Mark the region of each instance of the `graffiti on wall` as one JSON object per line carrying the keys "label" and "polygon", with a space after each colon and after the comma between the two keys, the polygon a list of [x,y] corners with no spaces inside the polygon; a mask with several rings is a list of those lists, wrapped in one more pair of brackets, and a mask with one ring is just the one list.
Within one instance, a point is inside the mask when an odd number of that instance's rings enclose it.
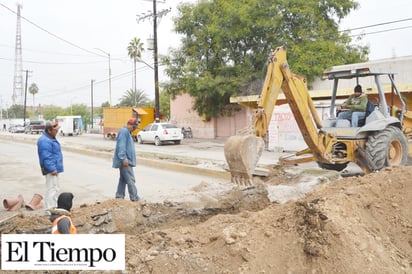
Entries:
{"label": "graffiti on wall", "polygon": [[[299,151],[308,147],[305,142],[295,119],[292,112],[287,104],[278,107],[274,110],[271,121],[269,125],[268,134],[268,150],[295,151]],[[325,119],[329,118],[329,106],[315,106],[321,119]]]}

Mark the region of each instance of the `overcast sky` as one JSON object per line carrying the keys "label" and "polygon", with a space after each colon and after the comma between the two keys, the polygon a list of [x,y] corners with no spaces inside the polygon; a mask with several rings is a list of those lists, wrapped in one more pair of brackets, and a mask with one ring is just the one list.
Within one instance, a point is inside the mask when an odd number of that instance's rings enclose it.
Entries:
{"label": "overcast sky", "polygon": [[[82,103],[91,106],[91,79],[95,80],[93,92],[93,106],[99,106],[110,98],[108,80],[109,76],[108,57],[102,51],[110,53],[111,57],[112,84],[111,97],[112,105],[117,104],[125,91],[132,88],[133,65],[127,54],[127,45],[134,36],[140,38],[146,48],[148,39],[153,35],[153,26],[151,17],[139,22],[135,19],[152,13],[153,2],[148,0],[41,0],[31,1],[25,0],[21,12],[22,16],[43,29],[37,27],[22,18],[21,25],[23,56],[23,70],[29,70],[28,84],[37,83],[40,92],[35,96],[35,104],[52,104],[63,106]],[[359,0],[360,8],[341,23],[341,30],[351,29],[401,20],[402,22],[381,25],[352,31],[353,35],[364,33],[363,39],[356,43],[371,46],[370,60],[412,55],[412,20],[403,20],[412,18],[409,14],[412,7],[412,0]],[[16,15],[6,8],[16,11],[16,0],[0,0],[0,101],[2,108],[9,107],[12,103],[14,71],[16,28]],[[173,32],[172,18],[176,15],[176,5],[181,2],[193,2],[197,0],[166,0],[157,4],[158,12],[171,9],[161,20],[158,29],[158,46],[160,55],[166,55],[170,47],[176,48],[179,44],[179,38]],[[137,88],[145,91],[150,100],[154,98],[154,80],[153,71],[147,64],[137,63]],[[151,66],[153,65],[152,52],[144,51],[142,59]],[[32,95],[28,94],[27,105],[33,105]],[[166,80],[159,66],[160,81]],[[66,41],[59,40],[56,35]]]}

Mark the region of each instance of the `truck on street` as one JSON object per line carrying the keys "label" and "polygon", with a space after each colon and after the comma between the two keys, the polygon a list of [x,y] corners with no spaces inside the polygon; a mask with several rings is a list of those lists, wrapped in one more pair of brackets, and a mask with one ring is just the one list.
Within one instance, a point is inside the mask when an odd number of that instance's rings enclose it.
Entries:
{"label": "truck on street", "polygon": [[32,134],[34,133],[39,134],[43,131],[45,130],[45,121],[43,120],[31,120],[25,127],[25,131],[23,131],[27,134]]}
{"label": "truck on street", "polygon": [[144,107],[108,107],[103,109],[103,123],[102,121],[103,129],[103,134],[104,138],[109,139],[116,140],[117,136],[119,130],[126,125],[127,121],[131,118],[137,118],[139,122],[138,128],[131,133],[135,141],[137,141],[136,137],[138,132],[154,121],[154,108]]}
{"label": "truck on street", "polygon": [[57,116],[56,119],[58,122],[60,126],[59,133],[59,135],[64,136],[74,136],[81,135],[83,131],[83,122],[81,116]]}

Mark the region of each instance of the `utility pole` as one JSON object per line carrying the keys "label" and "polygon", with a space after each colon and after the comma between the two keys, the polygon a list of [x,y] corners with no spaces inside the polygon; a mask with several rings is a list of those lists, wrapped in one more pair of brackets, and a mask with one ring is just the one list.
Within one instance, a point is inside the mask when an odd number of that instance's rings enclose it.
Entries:
{"label": "utility pole", "polygon": [[111,58],[110,53],[108,53],[109,65],[109,106],[112,107],[112,89],[111,80],[112,76],[111,71]]}
{"label": "utility pole", "polygon": [[153,23],[154,31],[153,29],[154,37],[154,72],[155,92],[155,122],[159,122],[160,120],[160,115],[159,110],[160,106],[159,101],[159,93],[158,72],[158,57],[157,36],[157,17],[156,4],[156,0],[153,0]]}
{"label": "utility pole", "polygon": [[170,8],[166,10],[162,10],[161,12],[157,13],[156,0],[153,0],[153,14],[145,15],[140,16],[137,20],[138,22],[145,19],[149,17],[153,17],[153,26],[154,42],[154,46],[153,50],[154,52],[153,56],[154,60],[154,77],[155,99],[155,121],[158,122],[160,121],[160,110],[159,90],[158,67],[158,49],[157,28],[158,18],[160,18],[165,15],[172,10]]}
{"label": "utility pole", "polygon": [[23,112],[24,127],[26,124],[26,110],[27,94],[28,79],[28,75],[29,71],[27,70],[25,71],[26,77],[25,83],[24,100],[24,114]]}
{"label": "utility pole", "polygon": [[93,121],[94,123],[93,114],[93,84],[94,80],[91,80],[91,127],[93,130]]}

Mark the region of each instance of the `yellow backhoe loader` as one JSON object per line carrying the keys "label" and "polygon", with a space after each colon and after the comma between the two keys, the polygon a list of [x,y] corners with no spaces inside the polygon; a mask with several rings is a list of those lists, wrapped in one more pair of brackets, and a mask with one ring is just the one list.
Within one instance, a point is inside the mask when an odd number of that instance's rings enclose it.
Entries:
{"label": "yellow backhoe loader", "polygon": [[[294,164],[312,161],[316,161],[321,168],[340,171],[346,168],[349,162],[355,163],[366,173],[376,171],[388,166],[405,165],[408,160],[408,153],[412,153],[412,117],[411,112],[407,111],[405,102],[396,87],[393,78],[393,73],[374,72],[367,68],[361,68],[352,70],[324,72],[323,78],[334,81],[331,96],[330,118],[322,121],[319,116],[307,88],[306,79],[291,72],[287,62],[285,47],[277,47],[268,60],[266,77],[251,127],[238,135],[229,137],[224,146],[225,157],[234,183],[242,185],[248,185],[253,184],[252,174],[264,148],[264,139],[267,133],[269,123],[281,90],[284,94],[308,148],[298,152],[292,157],[279,159],[280,164]],[[351,127],[350,121],[336,118],[336,102],[339,79],[355,79],[357,84],[362,77],[373,77],[376,85],[379,102],[374,109],[366,118],[363,125],[358,127]],[[399,106],[388,105],[385,93],[382,87],[380,77],[388,76],[392,89],[392,103],[395,96]]]}

